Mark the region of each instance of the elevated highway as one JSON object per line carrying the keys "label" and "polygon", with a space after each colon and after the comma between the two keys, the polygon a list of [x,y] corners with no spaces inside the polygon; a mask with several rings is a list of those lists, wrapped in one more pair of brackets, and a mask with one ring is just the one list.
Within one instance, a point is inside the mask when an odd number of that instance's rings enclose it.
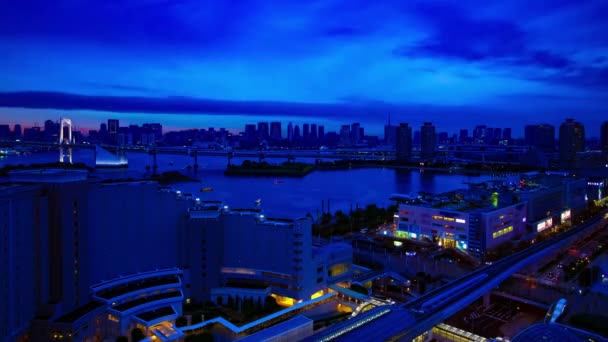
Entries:
{"label": "elevated highway", "polygon": [[[366,315],[358,316],[310,337],[309,341],[350,340],[354,339],[370,341],[375,340],[410,341],[442,322],[467,306],[485,294],[490,292],[506,279],[523,267],[564,247],[574,241],[580,236],[597,228],[604,229],[608,221],[604,217],[608,210],[605,211],[584,223],[548,240],[538,243],[489,265],[476,270],[452,282],[431,291],[403,305],[384,306],[382,310],[390,310],[372,320]],[[362,325],[361,319],[366,320]]]}

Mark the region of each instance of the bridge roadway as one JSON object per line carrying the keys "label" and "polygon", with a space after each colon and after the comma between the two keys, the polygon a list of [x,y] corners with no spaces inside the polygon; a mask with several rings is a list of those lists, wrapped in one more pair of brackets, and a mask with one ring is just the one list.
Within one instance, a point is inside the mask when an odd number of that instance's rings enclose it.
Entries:
{"label": "bridge roadway", "polygon": [[[191,147],[167,146],[155,147],[122,146],[110,145],[101,145],[99,146],[109,151],[118,151],[155,154],[169,154],[197,156],[247,157],[258,158],[280,158],[284,159],[297,158],[342,159],[362,159],[367,160],[394,159],[395,155],[395,150],[365,149],[335,149],[321,150],[317,149],[313,150],[220,150]],[[67,145],[54,142],[22,141],[1,140],[0,146],[22,146],[54,148],[65,147],[69,147],[75,149],[89,149],[94,150],[97,145],[93,144],[71,144]]]}
{"label": "bridge roadway", "polygon": [[[524,266],[555,251],[566,246],[578,238],[581,234],[596,228],[597,224],[606,225],[607,221],[604,217],[608,210],[605,211],[584,223],[548,240],[537,243],[519,252],[504,258],[491,265],[487,265],[443,286],[433,290],[403,305],[394,305],[381,307],[391,311],[372,320],[366,315],[361,315],[331,327],[307,339],[311,341],[348,340],[354,339],[368,341],[382,340],[397,341],[410,341],[439,323],[450,317],[493,289]],[[367,318],[366,322],[358,322]]]}

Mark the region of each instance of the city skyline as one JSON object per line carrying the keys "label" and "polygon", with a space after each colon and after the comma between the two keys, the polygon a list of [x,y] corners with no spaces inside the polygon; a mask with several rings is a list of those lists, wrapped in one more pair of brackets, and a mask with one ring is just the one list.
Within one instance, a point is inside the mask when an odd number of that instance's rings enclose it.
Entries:
{"label": "city skyline", "polygon": [[67,111],[73,116],[79,115],[83,123],[108,111],[137,122],[139,116],[154,114],[169,127],[236,126],[249,116],[287,117],[289,121],[326,119],[325,126],[336,126],[345,121],[366,121],[378,133],[390,112],[396,122],[444,121],[447,128],[465,119],[494,126],[507,119],[525,124],[545,122],[556,125],[568,117],[575,117],[586,126],[598,126],[605,111],[608,62],[604,34],[606,23],[596,14],[606,12],[605,2],[559,2],[534,5],[518,1],[498,5],[481,2],[427,4],[414,2],[377,4],[327,1],[303,4],[293,3],[267,4],[248,2],[237,7],[214,1],[204,8],[196,2],[129,2],[120,6],[64,2],[49,4],[36,1],[5,6],[0,13],[0,44],[7,53],[0,69],[0,106],[5,114],[38,120],[36,115]]}

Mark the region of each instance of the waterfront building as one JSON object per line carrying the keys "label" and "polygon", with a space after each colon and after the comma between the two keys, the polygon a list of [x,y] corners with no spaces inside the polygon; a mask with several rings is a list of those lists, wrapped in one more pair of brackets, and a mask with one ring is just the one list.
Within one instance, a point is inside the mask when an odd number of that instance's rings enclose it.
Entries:
{"label": "waterfront building", "polygon": [[282,138],[282,133],[281,122],[271,122],[270,125],[270,136],[271,140],[276,141],[280,141]]}
{"label": "waterfront building", "polygon": [[399,210],[396,214],[396,223],[401,235],[408,238],[429,241],[442,246],[466,249],[474,256],[483,259],[486,252],[506,241],[523,238],[553,227],[559,224],[569,224],[572,216],[584,209],[586,202],[585,198],[587,184],[585,179],[578,179],[562,175],[533,172],[475,184],[470,184],[468,188],[439,194],[427,194],[418,196],[394,195],[391,199],[399,203]]}
{"label": "waterfront building", "polygon": [[539,151],[547,153],[554,152],[555,148],[555,127],[551,125],[547,124],[540,124],[536,125],[526,125],[524,135],[525,133],[524,141],[527,146],[535,147]]}
{"label": "waterfront building", "polygon": [[608,121],[604,121],[600,127],[600,147],[606,160],[607,159],[608,161]]}
{"label": "waterfront building", "polygon": [[412,149],[412,131],[410,126],[406,123],[402,123],[397,127],[396,144],[396,157],[398,161],[409,161],[411,157]]}
{"label": "waterfront building", "polygon": [[312,143],[313,143],[317,142],[318,136],[318,132],[317,125],[315,124],[311,124],[310,127],[310,139]]}
{"label": "waterfront building", "polygon": [[288,305],[326,293],[329,285],[350,280],[352,273],[352,248],[348,245],[312,246],[312,219],[267,219],[259,209],[232,209],[218,202],[202,202],[188,194],[163,187],[152,181],[103,181],[89,178],[86,170],[45,170],[11,171],[9,183],[0,185],[0,215],[7,218],[0,223],[0,253],[5,263],[0,263],[0,270],[5,276],[0,278],[0,340],[15,341],[29,336],[34,340],[61,340],[82,341],[127,335],[135,328],[141,329],[145,335],[167,341],[178,340],[183,335],[173,327],[176,318],[182,314],[182,303],[213,301],[226,303],[228,297],[257,297],[262,301],[273,295],[279,304]]}
{"label": "waterfront building", "polygon": [[258,122],[257,127],[257,131],[258,137],[262,140],[268,140],[269,138],[269,126],[268,122]]}
{"label": "waterfront building", "polygon": [[294,135],[294,131],[292,122],[289,122],[288,126],[287,127],[287,136],[288,142],[292,143]]}
{"label": "waterfront building", "polygon": [[571,167],[576,160],[577,154],[579,152],[583,152],[585,148],[585,131],[583,125],[573,119],[568,119],[560,125],[559,136],[559,158],[562,165]]}
{"label": "waterfront building", "polygon": [[[426,161],[434,160],[435,152],[436,141],[435,126],[430,122],[425,122],[420,130],[421,138],[421,160]],[[447,132],[445,135],[447,139]]]}

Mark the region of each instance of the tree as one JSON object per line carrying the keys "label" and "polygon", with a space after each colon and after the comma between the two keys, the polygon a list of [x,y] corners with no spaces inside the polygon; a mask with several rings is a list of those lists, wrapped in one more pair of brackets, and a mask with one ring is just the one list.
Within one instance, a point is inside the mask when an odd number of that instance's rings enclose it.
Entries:
{"label": "tree", "polygon": [[138,328],[134,328],[131,332],[131,341],[134,342],[140,341],[144,339],[145,337],[145,336],[142,330]]}
{"label": "tree", "polygon": [[188,322],[187,323],[187,318],[183,316],[179,316],[176,320],[175,322],[175,326],[178,327],[182,327],[186,326]]}

